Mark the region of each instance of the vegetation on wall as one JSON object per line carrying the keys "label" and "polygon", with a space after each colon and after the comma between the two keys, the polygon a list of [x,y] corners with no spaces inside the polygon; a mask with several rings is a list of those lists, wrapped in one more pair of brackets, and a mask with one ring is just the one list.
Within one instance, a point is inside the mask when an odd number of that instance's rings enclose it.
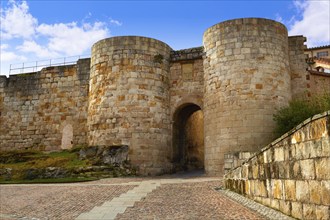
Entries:
{"label": "vegetation on wall", "polygon": [[[98,156],[87,157],[91,152],[90,147],[81,146],[77,146],[70,150],[64,150],[56,152],[43,152],[35,150],[28,150],[0,151],[0,184],[13,183],[25,183],[74,182],[88,181],[103,178],[135,175],[135,170],[131,168],[129,162],[126,162],[122,164],[116,163],[109,163],[105,164],[98,160]],[[108,152],[113,154],[115,152]],[[93,147],[97,149],[99,147]]]}
{"label": "vegetation on wall", "polygon": [[161,64],[162,63],[164,58],[163,55],[159,54],[158,54],[154,56],[154,62],[157,63]]}
{"label": "vegetation on wall", "polygon": [[300,123],[316,114],[318,114],[330,110],[330,93],[324,93],[323,95],[315,96],[311,97],[307,99],[300,99],[292,100],[287,107],[281,108],[275,115],[274,113],[273,119],[276,123],[275,133],[278,137],[289,131]]}

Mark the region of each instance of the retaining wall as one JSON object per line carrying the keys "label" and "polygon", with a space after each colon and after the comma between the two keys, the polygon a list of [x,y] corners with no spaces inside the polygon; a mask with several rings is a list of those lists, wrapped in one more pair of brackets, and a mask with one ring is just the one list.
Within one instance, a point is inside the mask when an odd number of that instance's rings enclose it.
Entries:
{"label": "retaining wall", "polygon": [[225,176],[225,187],[244,195],[256,201],[299,219],[329,219],[330,213],[330,111],[329,111],[306,120],[294,129],[275,141],[247,160],[240,166],[228,172]]}

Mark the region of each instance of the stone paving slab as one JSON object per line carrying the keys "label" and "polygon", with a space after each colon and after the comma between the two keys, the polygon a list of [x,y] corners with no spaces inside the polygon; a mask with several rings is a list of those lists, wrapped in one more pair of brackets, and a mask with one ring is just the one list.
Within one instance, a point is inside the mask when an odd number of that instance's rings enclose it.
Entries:
{"label": "stone paving slab", "polygon": [[159,180],[152,181],[143,181],[139,182],[139,185],[125,193],[121,194],[120,196],[102,204],[102,205],[98,207],[94,207],[93,209],[88,212],[83,213],[76,218],[78,220],[107,220],[114,219],[119,214],[124,213],[126,209],[130,207],[134,207],[135,202],[139,201],[147,196],[147,194],[151,192],[161,185]]}

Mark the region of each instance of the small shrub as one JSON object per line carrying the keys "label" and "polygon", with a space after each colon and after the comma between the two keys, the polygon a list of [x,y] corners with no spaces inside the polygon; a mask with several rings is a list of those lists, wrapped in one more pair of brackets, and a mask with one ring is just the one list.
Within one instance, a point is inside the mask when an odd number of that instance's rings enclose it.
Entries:
{"label": "small shrub", "polygon": [[327,93],[322,95],[312,97],[309,99],[300,99],[294,100],[290,102],[288,107],[281,108],[275,115],[274,113],[273,119],[276,123],[275,133],[278,137],[289,131],[300,123],[316,114],[322,113],[322,112],[330,110],[330,94]]}

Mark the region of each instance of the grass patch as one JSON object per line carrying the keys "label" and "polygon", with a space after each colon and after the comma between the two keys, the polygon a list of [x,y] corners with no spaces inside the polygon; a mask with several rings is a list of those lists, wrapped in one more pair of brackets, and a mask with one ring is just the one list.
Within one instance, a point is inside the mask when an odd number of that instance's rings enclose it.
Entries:
{"label": "grass patch", "polygon": [[64,151],[47,153],[28,150],[22,150],[18,151],[0,152],[0,168],[24,169],[35,168],[58,167],[66,168],[70,168],[88,166],[89,162],[86,160],[80,160],[76,152]]}
{"label": "grass patch", "polygon": [[56,152],[44,152],[32,150],[31,149],[0,152],[0,184],[38,183],[55,183],[78,182],[96,180],[102,178],[107,178],[132,175],[135,175],[135,170],[131,169],[130,165],[123,162],[121,165],[105,163],[96,164],[95,159],[101,160],[103,159],[96,156],[92,157],[85,157],[79,158],[80,153],[78,152],[85,146],[79,146],[69,150],[64,150]]}

